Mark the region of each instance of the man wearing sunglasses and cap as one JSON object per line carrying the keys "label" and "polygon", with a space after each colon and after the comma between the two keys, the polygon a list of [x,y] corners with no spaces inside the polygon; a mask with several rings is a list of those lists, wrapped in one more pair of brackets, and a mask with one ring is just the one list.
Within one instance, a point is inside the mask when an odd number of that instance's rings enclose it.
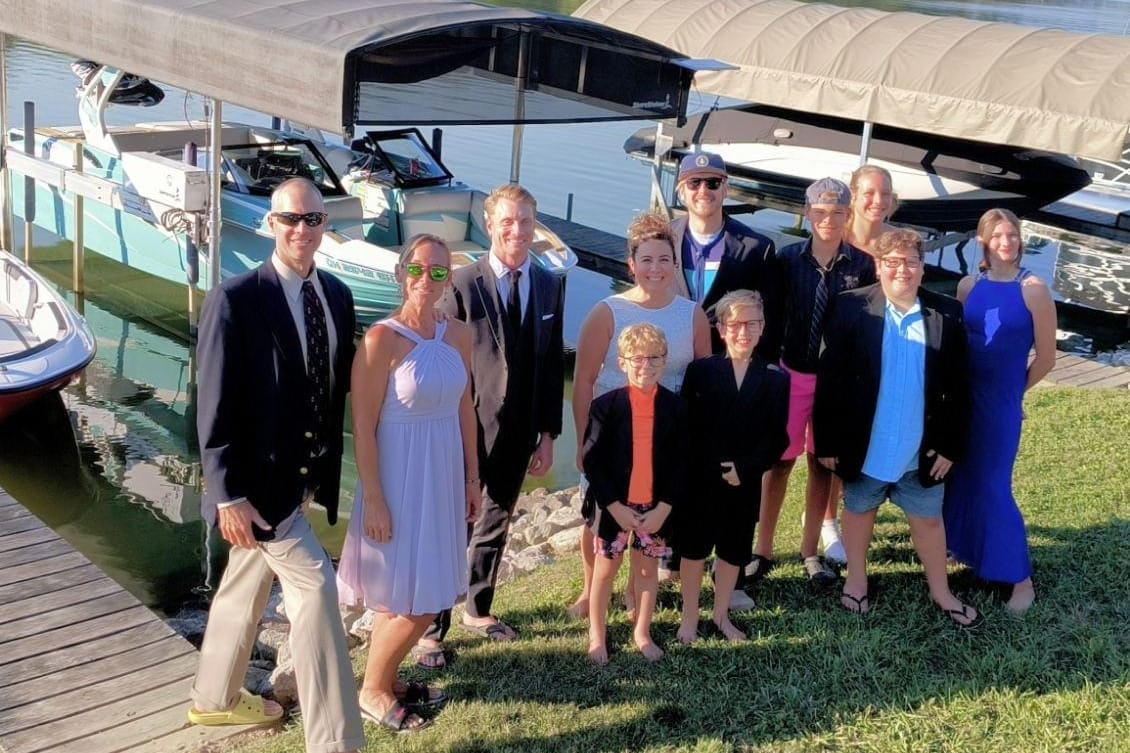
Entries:
{"label": "man wearing sunglasses and cap", "polygon": [[[727,193],[727,176],[723,159],[715,153],[697,152],[685,156],[680,163],[677,184],[678,197],[688,213],[670,224],[676,253],[676,282],[682,294],[699,302],[713,321],[712,307],[726,293],[741,289],[757,291],[762,295],[766,314],[766,326],[757,353],[771,362],[776,360],[779,343],[779,318],[771,279],[775,249],[772,240],[723,213],[723,208]],[[713,350],[717,353],[726,352],[721,340],[712,326]]]}
{"label": "man wearing sunglasses and cap", "polygon": [[330,524],[336,523],[342,456],[342,425],[352,363],[355,316],[352,294],[342,282],[313,265],[328,219],[319,190],[303,177],[282,182],[273,193],[268,224],[275,238],[274,254],[259,268],[230,279],[208,294],[203,307],[198,339],[198,433],[205,479],[202,514],[232,546],[222,579],[213,599],[188,714],[193,723],[207,725],[268,723],[281,718],[281,707],[241,688],[259,625],[275,576],[281,581],[308,753],[337,753],[357,750],[365,745],[356,687],[340,616],[334,568],[304,515],[309,501],[324,506]]}

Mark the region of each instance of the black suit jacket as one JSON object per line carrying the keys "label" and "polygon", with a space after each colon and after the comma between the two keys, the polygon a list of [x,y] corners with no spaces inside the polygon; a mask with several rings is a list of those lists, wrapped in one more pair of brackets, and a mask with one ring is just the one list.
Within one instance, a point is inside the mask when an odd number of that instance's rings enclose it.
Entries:
{"label": "black suit jacket", "polygon": [[[813,419],[817,457],[838,457],[836,473],[848,482],[859,478],[869,445],[880,385],[886,299],[879,283],[838,294],[828,315],[819,367]],[[919,478],[924,487],[940,483],[928,475],[935,458],[926,455],[931,450],[956,463],[963,455],[970,410],[968,355],[961,305],[954,299],[921,288],[918,293],[926,335],[924,429],[920,447]]]}
{"label": "black suit jacket", "polygon": [[[592,498],[603,509],[615,501],[626,503],[632,469],[633,442],[632,437],[632,415],[628,387],[621,387],[600,396],[592,402],[582,450],[585,472]],[[688,457],[687,452],[687,416],[685,404],[679,396],[659,385],[657,389],[653,438],[653,492],[655,500],[677,507],[686,494]]]}
{"label": "black suit jacket", "polygon": [[[288,307],[277,273],[269,260],[257,269],[227,280],[207,296],[202,311],[198,337],[198,405],[197,422],[205,481],[203,515],[210,524],[216,523],[216,503],[246,498],[272,527],[286,518],[301,504],[306,489],[317,486],[315,500],[326,508],[329,522],[336,523],[341,469],[343,415],[354,351],[353,337],[355,318],[352,295],[346,286],[327,272],[317,271],[337,336],[326,452],[317,463],[309,460],[307,399],[310,384],[296,325]],[[273,534],[255,529],[257,538],[269,539]]]}
{"label": "black suit jacket", "polygon": [[[756,290],[762,295],[765,311],[766,325],[757,349],[758,354],[770,361],[778,361],[784,321],[782,316],[775,263],[775,246],[770,238],[754,231],[731,217],[726,217],[724,222],[725,248],[716,276],[701,304],[714,325],[715,321],[712,308],[725,293],[740,289]],[[689,220],[686,216],[672,222],[670,228],[673,236],[676,264],[676,283],[682,295],[689,296],[682,261],[682,247]],[[711,327],[712,348],[715,353],[724,353],[725,349],[717,330]]]}
{"label": "black suit jacket", "polygon": [[735,380],[732,361],[725,355],[716,355],[691,362],[685,373],[682,390],[690,421],[691,451],[695,460],[692,478],[696,489],[707,493],[722,484],[720,461],[733,461],[743,489],[750,489],[760,498],[761,475],[778,461],[788,444],[789,377],[784,371],[756,356],[750,364],[740,387]]}
{"label": "black suit jacket", "polygon": [[[449,315],[470,323],[473,340],[472,366],[474,399],[480,434],[480,451],[489,458],[498,435],[509,375],[503,320],[506,312],[498,296],[497,279],[485,254],[473,264],[457,269],[453,276],[452,294],[445,297],[440,305]],[[532,262],[530,266],[530,300],[526,308],[526,319],[534,328],[534,346],[532,403],[523,414],[523,425],[506,428],[527,435],[530,451],[535,447],[539,434],[544,432],[556,437],[561,433],[564,390],[563,310],[564,304],[564,287],[561,279]]]}

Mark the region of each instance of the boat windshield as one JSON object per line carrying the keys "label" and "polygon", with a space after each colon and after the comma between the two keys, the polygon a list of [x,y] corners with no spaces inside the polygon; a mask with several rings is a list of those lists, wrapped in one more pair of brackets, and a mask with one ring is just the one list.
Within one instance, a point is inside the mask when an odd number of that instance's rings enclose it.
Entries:
{"label": "boat windshield", "polygon": [[291,177],[302,177],[311,180],[319,189],[324,196],[343,196],[345,192],[333,171],[323,157],[310,142],[301,140],[280,141],[223,147],[222,185],[225,190],[268,197],[278,184]]}
{"label": "boat windshield", "polygon": [[351,173],[355,178],[400,187],[415,187],[444,184],[451,180],[451,174],[424,140],[419,131],[413,128],[390,131],[368,132],[364,139],[353,142],[352,149],[360,155],[351,166]]}

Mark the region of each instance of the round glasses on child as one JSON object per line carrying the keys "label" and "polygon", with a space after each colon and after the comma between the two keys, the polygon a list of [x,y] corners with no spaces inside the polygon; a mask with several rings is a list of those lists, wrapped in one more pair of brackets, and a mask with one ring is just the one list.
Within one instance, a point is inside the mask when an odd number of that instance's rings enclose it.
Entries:
{"label": "round glasses on child", "polygon": [[645,355],[623,356],[624,359],[637,368],[647,365],[656,366],[662,365],[666,359],[666,354],[660,355]]}
{"label": "round glasses on child", "polygon": [[725,322],[724,326],[727,331],[736,332],[743,330],[751,331],[762,327],[764,323],[764,319],[752,319],[750,320],[730,320]]}
{"label": "round glasses on child", "polygon": [[880,261],[884,268],[890,270],[896,270],[903,265],[909,270],[916,270],[924,265],[922,259],[913,258],[883,257]]}
{"label": "round glasses on child", "polygon": [[406,263],[403,268],[406,274],[411,277],[416,278],[421,278],[426,271],[433,282],[445,282],[448,278],[450,271],[449,267],[442,265],[425,265],[417,263]]}
{"label": "round glasses on child", "polygon": [[271,213],[279,222],[288,227],[294,227],[300,223],[304,223],[310,227],[317,227],[324,223],[328,217],[327,213],[318,211],[303,213],[298,213],[277,211]]}

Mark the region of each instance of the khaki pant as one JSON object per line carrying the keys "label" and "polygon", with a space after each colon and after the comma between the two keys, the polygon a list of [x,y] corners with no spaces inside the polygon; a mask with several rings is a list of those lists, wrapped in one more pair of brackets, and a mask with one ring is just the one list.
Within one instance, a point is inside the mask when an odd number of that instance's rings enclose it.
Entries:
{"label": "khaki pant", "polygon": [[355,681],[339,612],[335,575],[329,558],[302,513],[298,512],[276,527],[276,539],[250,550],[232,546],[229,560],[212,603],[191,698],[199,710],[212,711],[229,708],[241,688],[274,577],[280,580],[285,611],[291,624],[290,641],[308,753],[338,753],[363,748],[364,738]]}

